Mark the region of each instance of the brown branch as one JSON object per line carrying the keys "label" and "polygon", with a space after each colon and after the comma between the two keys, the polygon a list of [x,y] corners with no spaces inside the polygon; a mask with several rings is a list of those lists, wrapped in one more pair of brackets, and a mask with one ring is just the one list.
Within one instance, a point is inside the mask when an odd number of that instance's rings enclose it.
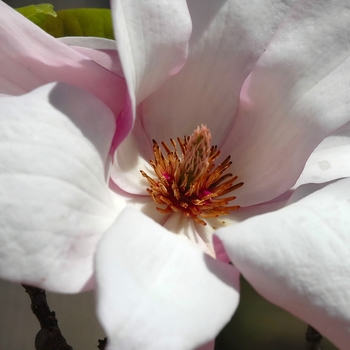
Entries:
{"label": "brown branch", "polygon": [[22,285],[30,297],[31,301],[31,308],[40,323],[41,329],[37,334],[35,340],[35,346],[36,350],[73,350],[71,346],[68,345],[65,339],[62,335],[60,330],[58,326],[58,322],[55,316],[55,312],[50,310],[46,298],[46,294],[44,290],[29,286],[25,285]]}
{"label": "brown branch", "polygon": [[102,340],[99,339],[98,341],[99,345],[98,343],[98,349],[101,350],[105,350],[105,349],[107,345],[107,339],[106,337]]}
{"label": "brown branch", "polygon": [[317,330],[311,326],[309,324],[306,333],[306,339],[307,343],[306,348],[308,350],[321,350],[321,346],[320,344],[323,337],[322,336]]}

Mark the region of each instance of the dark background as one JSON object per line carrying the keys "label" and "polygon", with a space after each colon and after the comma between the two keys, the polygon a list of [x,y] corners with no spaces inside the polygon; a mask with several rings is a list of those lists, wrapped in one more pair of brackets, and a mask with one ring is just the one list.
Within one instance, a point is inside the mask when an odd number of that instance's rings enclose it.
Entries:
{"label": "dark background", "polygon": [[109,0],[57,0],[49,1],[45,0],[41,1],[29,0],[5,0],[4,2],[13,7],[19,7],[26,6],[34,4],[47,3],[53,4],[55,9],[58,10],[70,8],[89,7],[105,8],[109,8]]}

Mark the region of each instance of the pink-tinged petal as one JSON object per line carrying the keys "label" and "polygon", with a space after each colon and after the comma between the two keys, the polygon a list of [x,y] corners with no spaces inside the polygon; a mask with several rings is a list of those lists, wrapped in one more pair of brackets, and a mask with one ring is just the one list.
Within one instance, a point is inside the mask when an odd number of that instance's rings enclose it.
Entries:
{"label": "pink-tinged petal", "polygon": [[180,350],[193,349],[212,340],[229,320],[237,306],[239,297],[239,276],[237,271],[230,265],[214,260],[179,237],[171,233],[135,209],[127,207],[119,216],[113,225],[105,234],[98,247],[96,257],[96,274],[98,289],[98,316],[107,334],[109,341],[108,349],[125,349]]}
{"label": "pink-tinged petal", "polygon": [[214,340],[210,342],[201,346],[195,350],[214,350],[215,345],[215,341]]}
{"label": "pink-tinged petal", "polygon": [[121,77],[124,76],[121,65],[118,53],[116,49],[116,42],[113,40],[101,38],[93,37],[65,37],[57,39],[77,51],[90,58],[97,63],[114,73]]}
{"label": "pink-tinged petal", "polygon": [[153,158],[153,153],[150,152],[151,148],[151,140],[149,140],[145,134],[139,118],[137,118],[132,131],[120,145],[114,155],[113,166],[111,172],[111,177],[115,183],[123,190],[132,194],[147,195],[146,189],[148,186],[148,181],[141,175],[140,170],[152,173],[154,173],[153,169],[148,161]]}
{"label": "pink-tinged petal", "polygon": [[84,57],[88,57],[101,66],[120,77],[119,82],[120,86],[117,88],[113,87],[109,89],[107,95],[112,93],[112,102],[118,106],[118,109],[112,109],[118,117],[117,122],[118,133],[116,133],[112,142],[110,153],[114,154],[116,149],[125,138],[131,129],[134,121],[134,117],[131,104],[130,97],[126,92],[126,87],[124,78],[124,73],[121,64],[118,52],[116,49],[116,43],[114,40],[92,37],[64,37],[57,40],[68,45],[74,50],[84,55]]}
{"label": "pink-tinged petal", "polygon": [[88,48],[96,50],[116,50],[116,41],[114,40],[103,38],[97,37],[75,36],[70,36],[66,37],[62,37],[55,39],[69,46],[71,46],[83,48]]}
{"label": "pink-tinged petal", "polygon": [[[232,262],[259,293],[272,302],[292,313],[314,327],[341,349],[347,349],[350,342],[350,316],[348,308],[350,296],[350,236],[349,232],[350,222],[350,179],[345,179],[329,185],[278,211],[249,219],[231,228],[219,229],[216,234],[222,242]],[[301,196],[305,196],[305,188]]]}
{"label": "pink-tinged petal", "polygon": [[232,127],[238,107],[240,90],[245,79],[266,47],[280,22],[290,8],[294,1],[267,0],[255,1],[248,6],[240,0],[226,0],[222,1],[202,0],[189,0],[188,5],[192,21],[193,31],[190,41],[188,59],[183,69],[175,76],[163,85],[142,104],[142,113],[143,123],[149,138],[159,141],[166,141],[170,138],[182,137],[191,134],[198,125],[205,124],[209,127],[213,136],[213,144],[222,145]]}
{"label": "pink-tinged petal", "polygon": [[60,83],[53,83],[39,88],[23,96],[0,98],[0,221],[1,225],[0,246],[0,276],[8,280],[36,285],[49,290],[61,292],[77,292],[92,287],[93,265],[93,257],[97,243],[104,230],[108,228],[115,218],[117,210],[112,202],[106,182],[106,163],[110,145],[115,129],[115,118],[110,109],[101,101],[91,94],[75,87]]}
{"label": "pink-tinged petal", "polygon": [[[182,68],[186,60],[188,52],[188,43],[191,32],[191,21],[185,0],[174,2],[151,0],[138,0],[131,3],[124,0],[115,0],[110,3],[114,21],[115,37],[117,41],[117,46],[122,65],[124,76],[127,82],[129,93],[125,102],[125,107],[121,114],[123,129],[129,131],[135,118],[137,105]],[[140,188],[136,185],[136,192],[132,188],[122,187],[121,183],[129,184],[128,172],[131,167],[129,163],[120,162],[118,172],[121,181],[116,183],[125,190],[134,193],[139,193]],[[113,152],[123,139],[119,137],[113,141],[112,150]],[[123,153],[126,146],[119,152]]]}
{"label": "pink-tinged petal", "polygon": [[[191,134],[198,125],[207,124],[213,135],[213,143],[221,145],[231,129],[237,109],[240,90],[244,80],[265,48],[279,23],[294,1],[289,1],[285,4],[272,0],[264,0],[254,4],[254,8],[243,5],[239,0],[217,1],[200,1],[188,2],[193,24],[193,33],[190,40],[190,51],[188,61],[182,70],[170,79],[140,105],[138,111],[139,124],[135,126],[134,132],[139,135],[130,135],[131,140],[122,144],[116,157],[115,164],[117,177],[112,178],[120,187],[131,193],[145,194],[144,181],[140,178],[139,167],[146,159],[147,163],[152,156],[152,140],[169,142],[169,139]],[[131,45],[138,45],[140,39],[158,40],[157,36],[153,37],[147,30],[145,34],[130,38]],[[156,50],[151,62],[161,68],[166,58]],[[145,18],[151,29],[158,24],[158,16]],[[140,78],[145,79],[145,85],[150,88],[149,78],[140,74]],[[119,155],[133,152],[138,153],[128,157],[123,157]],[[172,19],[165,25],[172,31]],[[149,74],[158,74],[153,70],[149,70]],[[121,54],[124,47],[119,47]],[[141,133],[143,140],[139,141]],[[130,150],[130,144],[135,145]]]}
{"label": "pink-tinged petal", "polygon": [[127,0],[113,0],[111,5],[115,28],[115,36],[126,80],[127,80],[132,102],[138,104],[167,80],[181,69],[187,58],[188,43],[191,32],[191,23],[190,18],[185,0],[171,2],[164,0],[139,0],[131,2]]}
{"label": "pink-tinged petal", "polygon": [[[108,105],[117,117],[124,106],[126,91],[125,80],[95,62],[88,57],[78,52],[49,35],[4,3],[0,1],[0,93],[18,95],[32,90],[37,87],[50,82],[57,81],[68,83],[79,87],[91,92]],[[131,123],[118,121],[120,132],[125,137],[131,128]]]}
{"label": "pink-tinged petal", "polygon": [[342,128],[334,134],[326,138],[313,152],[306,163],[302,173],[294,187],[296,188],[303,184],[310,183],[317,183],[326,182],[345,177],[350,177],[350,124]]}
{"label": "pink-tinged petal", "polygon": [[238,117],[223,153],[231,153],[233,161],[233,171],[246,184],[236,192],[238,205],[250,205],[269,200],[279,195],[292,187],[301,173],[307,159],[318,144],[325,138],[350,120],[350,99],[349,95],[350,73],[350,47],[349,4],[347,0],[339,1],[302,1],[295,5],[282,24],[243,87]]}

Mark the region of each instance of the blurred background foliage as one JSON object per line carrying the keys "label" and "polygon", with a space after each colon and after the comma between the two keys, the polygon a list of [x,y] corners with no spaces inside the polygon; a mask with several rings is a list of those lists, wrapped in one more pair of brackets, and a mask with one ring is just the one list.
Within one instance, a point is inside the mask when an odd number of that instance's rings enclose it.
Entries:
{"label": "blurred background foliage", "polygon": [[51,7],[46,4],[35,6],[33,5],[17,8],[20,13],[44,30],[44,31],[57,38],[67,36],[87,36],[100,37],[110,39],[114,39],[112,20],[110,9],[98,8],[86,8],[74,9],[58,10],[54,11],[52,7]]}
{"label": "blurred background foliage", "polygon": [[[239,306],[236,312],[229,323],[218,336],[216,344],[215,350],[299,350],[306,349],[305,333],[306,335],[307,325],[292,315],[265,300],[241,277],[241,298]],[[321,342],[323,350],[335,350],[338,349],[325,338]]]}
{"label": "blurred background foliage", "polygon": [[[229,324],[222,331],[217,338],[215,350],[298,350],[306,348],[305,336],[307,325],[283,310],[271,304],[257,294],[254,289],[242,278],[241,301],[239,307]],[[97,349],[97,339],[105,337],[94,315],[94,302],[92,293],[72,296],[65,296],[49,293],[48,299],[51,309],[55,310],[62,331],[68,342],[75,350],[82,349]],[[39,329],[36,319],[31,313],[29,298],[21,287],[0,280],[0,304],[3,309],[2,315],[0,315],[0,348],[10,350],[20,349],[27,350],[33,350],[35,334]],[[56,11],[65,9],[80,8],[109,8],[109,0],[56,0],[50,1]],[[33,0],[5,0],[4,2],[15,8],[34,4]],[[322,350],[336,350],[336,348],[324,338],[322,344]]]}

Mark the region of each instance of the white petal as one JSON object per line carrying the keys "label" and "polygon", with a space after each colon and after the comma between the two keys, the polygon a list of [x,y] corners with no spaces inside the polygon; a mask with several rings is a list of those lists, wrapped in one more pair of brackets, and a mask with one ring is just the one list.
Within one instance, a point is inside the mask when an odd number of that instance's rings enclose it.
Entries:
{"label": "white petal", "polygon": [[318,144],[325,138],[350,120],[350,97],[349,93],[350,75],[350,33],[348,0],[336,1],[320,0],[297,3],[283,22],[243,87],[242,100],[237,118],[225,152],[231,153],[233,161],[233,173],[237,174],[245,184],[241,189],[237,190],[237,203],[241,205],[249,205],[263,202],[279,195],[294,185],[302,170],[307,159]]}
{"label": "white petal", "polygon": [[342,128],[334,134],[326,138],[313,152],[305,165],[302,173],[294,187],[296,188],[305,183],[317,183],[326,182],[345,177],[350,177],[350,124]]}
{"label": "white petal", "polygon": [[282,195],[268,202],[252,206],[242,207],[229,213],[228,215],[216,218],[217,221],[212,225],[214,229],[225,227],[236,224],[252,217],[263,214],[275,211],[282,208],[286,205],[290,203],[290,198],[296,193],[292,190],[286,192]]}
{"label": "white petal", "polygon": [[168,230],[173,233],[178,235],[198,248],[202,249],[202,251],[214,257],[215,257],[214,250],[212,246],[212,234],[214,233],[214,229],[210,225],[204,226],[200,224],[196,223],[190,218],[185,217],[182,213],[173,213],[169,215],[169,216],[163,226]]}
{"label": "white petal", "polygon": [[193,349],[213,339],[229,319],[237,306],[239,297],[238,288],[238,273],[232,266],[215,260],[185,242],[136,210],[127,207],[104,236],[98,248],[96,260],[98,291],[98,312],[99,318],[109,338],[109,349],[127,349],[178,350]]}
{"label": "white petal", "polygon": [[113,0],[111,5],[115,29],[115,35],[124,72],[128,84],[132,102],[140,102],[169,78],[180,70],[185,62],[187,55],[187,47],[191,29],[190,17],[184,0],[174,2],[151,0],[140,0],[131,2],[127,0]]}
{"label": "white petal", "polygon": [[[145,194],[145,186],[139,172],[152,156],[152,140],[169,142],[169,139],[191,134],[198,125],[207,124],[213,135],[213,143],[221,145],[230,131],[237,111],[240,90],[244,80],[265,48],[279,23],[294,1],[288,1],[282,4],[278,1],[272,0],[259,1],[248,7],[239,0],[213,1],[188,1],[193,27],[193,33],[191,37],[189,57],[184,68],[139,105],[138,112],[139,123],[134,126],[134,135],[129,136],[130,140],[121,145],[115,160],[116,171],[113,180],[124,190],[131,193]],[[140,40],[155,40],[148,46],[153,47],[158,39],[160,48],[162,43],[156,34],[146,31],[140,36],[130,37],[130,43],[135,46],[139,44]],[[153,64],[161,68],[165,63],[166,57],[158,53],[158,49],[154,48]],[[140,82],[150,89],[149,74],[154,75],[153,79],[157,79],[157,71],[145,67],[146,72],[145,77],[138,73],[145,82]],[[149,18],[147,13],[145,19],[151,28],[157,25],[159,18],[155,16]],[[172,19],[165,24],[168,30],[172,30]],[[138,66],[143,67],[142,61]],[[175,51],[177,46],[173,43]]]}
{"label": "white petal", "polygon": [[0,97],[0,223],[1,227],[0,244],[0,274],[3,278],[39,286],[46,289],[63,292],[75,292],[91,287],[91,279],[93,272],[93,257],[96,245],[103,231],[109,226],[116,216],[107,185],[105,169],[110,145],[115,129],[115,121],[113,113],[98,99],[89,93],[66,84],[49,84],[20,97]]}
{"label": "white petal", "polygon": [[349,310],[350,290],[350,236],[349,232],[350,222],[350,179],[345,179],[329,185],[276,212],[255,217],[236,225],[234,229],[228,228],[218,230],[217,233],[233,263],[258,292],[272,302],[286,309],[314,327],[341,349],[347,349],[350,342],[350,314]]}
{"label": "white petal", "polygon": [[209,127],[213,135],[213,143],[221,146],[229,133],[232,127],[239,103],[239,95],[243,82],[266,47],[279,24],[294,1],[264,0],[252,2],[249,6],[240,0],[226,0],[222,1],[202,0],[189,0],[188,5],[192,21],[193,31],[190,41],[189,56],[185,66],[179,73],[163,85],[142,104],[142,116],[148,138],[168,142],[169,138],[181,137],[191,134],[198,125],[205,124]]}
{"label": "white petal", "polygon": [[76,37],[75,36],[71,36],[67,37],[63,37],[55,39],[67,45],[72,46],[88,48],[96,50],[116,50],[116,41],[114,40],[104,38],[96,37],[90,37],[80,36]]}
{"label": "white petal", "polygon": [[139,119],[136,119],[133,130],[123,141],[119,146],[114,156],[113,166],[111,170],[111,177],[113,180],[122,190],[132,194],[148,195],[146,189],[150,183],[141,175],[140,170],[144,171],[149,175],[154,174],[154,171],[149,162],[149,160],[155,158],[151,150],[151,140],[147,139]]}

